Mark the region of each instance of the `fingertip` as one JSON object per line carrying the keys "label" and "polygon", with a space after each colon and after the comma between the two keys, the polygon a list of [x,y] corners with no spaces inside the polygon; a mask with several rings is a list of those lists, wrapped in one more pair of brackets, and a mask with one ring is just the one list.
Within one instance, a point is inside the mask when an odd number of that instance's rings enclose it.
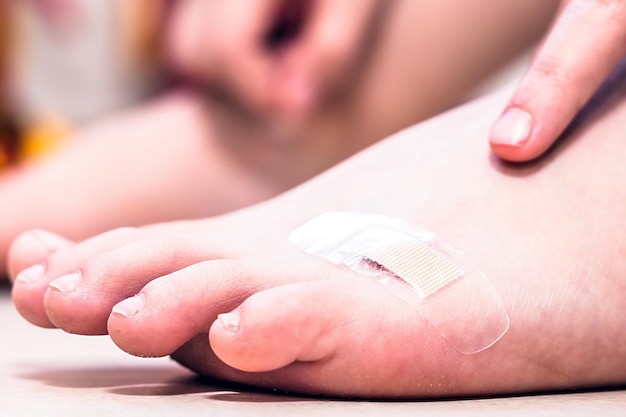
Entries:
{"label": "fingertip", "polygon": [[529,162],[541,156],[546,151],[543,149],[537,149],[529,146],[525,147],[512,146],[499,143],[490,142],[490,146],[493,153],[499,158],[505,161],[518,163]]}
{"label": "fingertip", "polygon": [[495,155],[504,160],[512,162],[525,162],[533,160],[540,156],[551,146],[554,140],[546,134],[550,132],[538,128],[538,124],[536,118],[528,111],[519,107],[508,107],[494,124],[489,133],[489,142],[491,149]]}
{"label": "fingertip", "polygon": [[[626,7],[615,8],[613,2],[579,2],[568,2],[541,44],[509,103],[509,107],[495,125],[490,134],[490,142],[494,153],[503,159],[516,162],[529,161],[543,154],[559,137],[623,58],[626,48],[622,39],[626,31],[623,22],[626,17]],[[513,109],[513,116],[520,116],[516,109],[524,111],[535,118],[530,118],[530,130],[519,117],[509,117],[508,111]]]}

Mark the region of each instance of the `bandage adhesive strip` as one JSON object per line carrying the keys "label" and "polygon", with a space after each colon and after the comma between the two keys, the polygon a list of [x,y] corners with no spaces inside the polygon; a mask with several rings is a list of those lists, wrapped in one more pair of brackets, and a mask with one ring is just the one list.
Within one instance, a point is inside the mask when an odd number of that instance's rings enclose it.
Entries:
{"label": "bandage adhesive strip", "polygon": [[344,264],[359,273],[373,277],[386,286],[396,295],[411,305],[459,351],[466,354],[474,354],[489,348],[507,332],[509,327],[509,318],[499,296],[484,274],[477,268],[473,267],[464,254],[438,239],[435,234],[417,228],[404,220],[384,215],[356,212],[338,211],[324,213],[310,220],[292,232],[290,240],[308,253],[322,257],[336,264]]}

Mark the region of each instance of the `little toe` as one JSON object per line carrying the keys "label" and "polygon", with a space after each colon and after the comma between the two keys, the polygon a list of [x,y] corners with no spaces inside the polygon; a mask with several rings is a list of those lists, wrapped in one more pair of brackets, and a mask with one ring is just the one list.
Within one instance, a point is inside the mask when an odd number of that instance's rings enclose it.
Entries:
{"label": "little toe", "polygon": [[[21,235],[14,241],[10,250],[8,264],[10,265],[11,277],[15,284],[41,284],[47,289],[48,282],[53,279],[75,271],[78,267],[88,259],[98,254],[120,246],[126,243],[144,237],[139,229],[129,228],[123,228],[106,233],[79,243],[75,243],[48,231],[38,230],[29,231]],[[25,270],[37,264],[41,265],[39,271],[43,268],[44,274],[21,274]]]}
{"label": "little toe", "polygon": [[40,229],[34,229],[21,234],[13,241],[8,254],[8,266],[9,278],[14,282],[18,273],[33,265],[41,263],[51,254],[60,250],[68,248],[74,245],[75,243],[56,234]]}
{"label": "little toe", "polygon": [[44,279],[45,269],[43,262],[48,256],[57,251],[71,247],[73,243],[55,234],[41,230],[31,230],[22,234],[13,242],[9,255],[9,275],[14,284],[12,290],[12,298],[18,312],[28,321],[41,327],[55,327],[48,318],[46,314],[42,300],[42,296],[48,288],[48,282]]}
{"label": "little toe", "polygon": [[50,282],[57,278],[77,273],[82,263],[100,253],[132,240],[136,240],[142,233],[137,229],[125,228],[110,232],[77,244],[51,233],[42,231],[27,232],[17,238],[11,248],[9,260],[13,278],[13,299],[17,309],[24,318],[36,325],[43,327],[55,327],[54,323],[49,319],[45,306],[44,299],[48,291]]}

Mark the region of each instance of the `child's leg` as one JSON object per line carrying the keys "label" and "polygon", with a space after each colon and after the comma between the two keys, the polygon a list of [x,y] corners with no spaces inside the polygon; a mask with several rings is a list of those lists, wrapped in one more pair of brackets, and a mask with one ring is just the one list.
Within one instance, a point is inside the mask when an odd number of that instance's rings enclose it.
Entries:
{"label": "child's leg", "polygon": [[[11,258],[13,273],[36,263],[17,277],[13,292],[15,303],[25,317],[37,324],[85,334],[107,333],[122,349],[140,356],[171,355],[183,364],[203,374],[261,386],[309,393],[347,396],[402,397],[510,393],[610,385],[626,382],[626,319],[622,311],[626,292],[623,231],[626,227],[623,158],[626,148],[622,133],[626,112],[626,99],[614,100],[579,128],[546,159],[524,166],[507,166],[493,158],[484,139],[504,96],[471,104],[406,131],[367,150],[279,198],[220,218],[114,231],[77,245],[46,236],[24,235],[14,245]],[[355,210],[396,215],[441,237],[473,258],[490,279],[511,319],[509,331],[495,345],[478,354],[466,355],[454,349],[422,316],[374,280],[303,253],[288,241],[288,234],[305,220],[328,210]],[[46,258],[56,245],[64,248]],[[466,328],[468,336],[479,330]]]}

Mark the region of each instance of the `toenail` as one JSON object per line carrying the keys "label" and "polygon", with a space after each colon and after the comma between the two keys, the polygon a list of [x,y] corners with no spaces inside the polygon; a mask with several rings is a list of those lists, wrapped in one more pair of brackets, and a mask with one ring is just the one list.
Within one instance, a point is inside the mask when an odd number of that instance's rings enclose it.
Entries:
{"label": "toenail", "polygon": [[68,293],[74,291],[81,281],[82,277],[80,272],[74,273],[62,276],[50,282],[49,286],[51,289],[61,293]]}
{"label": "toenail", "polygon": [[32,266],[25,269],[16,276],[16,282],[23,283],[30,283],[35,282],[39,280],[43,277],[45,270],[44,266],[41,264],[37,264]]}
{"label": "toenail", "polygon": [[240,320],[240,314],[238,310],[234,310],[233,312],[220,314],[219,313],[218,318],[225,330],[229,332],[234,334],[239,330]]}
{"label": "toenail", "polygon": [[129,318],[134,316],[139,313],[142,309],[144,305],[144,294],[139,294],[132,297],[124,300],[115,305],[112,310],[112,315],[114,315],[123,318]]}

